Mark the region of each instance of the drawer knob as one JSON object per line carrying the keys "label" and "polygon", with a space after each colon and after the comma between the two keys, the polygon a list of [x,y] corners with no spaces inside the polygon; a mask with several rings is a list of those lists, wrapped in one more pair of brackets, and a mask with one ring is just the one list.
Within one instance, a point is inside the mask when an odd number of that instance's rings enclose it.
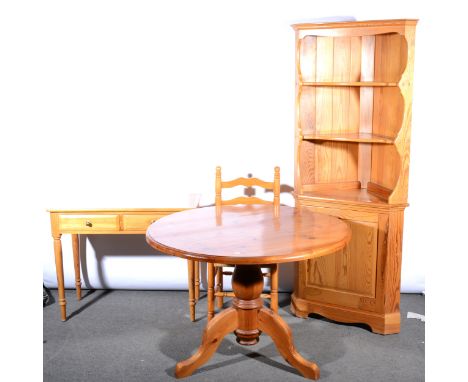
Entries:
{"label": "drawer knob", "polygon": [[88,227],[92,227],[92,222],[88,220],[85,222],[86,227],[87,226]]}

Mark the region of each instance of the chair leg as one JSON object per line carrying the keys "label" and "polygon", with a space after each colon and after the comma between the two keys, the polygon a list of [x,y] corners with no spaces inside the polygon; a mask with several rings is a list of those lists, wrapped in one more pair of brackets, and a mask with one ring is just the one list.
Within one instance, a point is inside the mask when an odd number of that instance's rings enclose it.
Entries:
{"label": "chair leg", "polygon": [[270,268],[271,276],[271,293],[270,307],[276,314],[278,311],[278,266],[277,264],[273,264]]}
{"label": "chair leg", "polygon": [[195,289],[194,294],[195,302],[199,302],[198,301],[200,297],[200,272],[199,265],[200,265],[199,261],[194,261],[194,279]]}
{"label": "chair leg", "polygon": [[195,321],[195,307],[194,286],[194,261],[192,260],[187,260],[188,266],[188,281],[189,297],[189,301],[190,317],[191,321]]}
{"label": "chair leg", "polygon": [[208,305],[207,312],[207,321],[209,322],[214,316],[214,272],[215,268],[213,263],[207,263],[208,272],[208,277],[207,284],[208,282],[207,304]]}
{"label": "chair leg", "polygon": [[[216,267],[216,286],[215,291],[220,293],[223,292],[223,267]],[[223,307],[223,296],[217,296],[216,299],[217,307],[220,309],[224,308]]]}

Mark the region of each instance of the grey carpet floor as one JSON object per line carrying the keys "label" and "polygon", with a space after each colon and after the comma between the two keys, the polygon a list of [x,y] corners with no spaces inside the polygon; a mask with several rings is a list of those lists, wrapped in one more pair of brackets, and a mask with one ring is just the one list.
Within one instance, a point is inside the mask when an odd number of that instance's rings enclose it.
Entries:
{"label": "grey carpet floor", "polygon": [[[140,382],[175,381],[174,372],[175,362],[189,357],[199,345],[203,329],[206,324],[206,299],[202,298],[197,306],[198,321],[192,323],[188,317],[187,292],[155,291],[83,291],[84,298],[80,302],[76,301],[74,290],[66,291],[67,307],[69,318],[67,322],[61,322],[56,290],[51,290],[51,304],[43,308],[43,381],[48,382],[56,381],[79,382],[131,381]],[[424,323],[418,320],[405,318],[408,311],[424,314],[424,295],[403,294],[401,300],[402,324],[400,334],[384,336],[371,333],[365,326],[340,324],[315,316],[304,320],[292,316],[289,309],[290,294],[282,293],[280,297],[280,314],[291,327],[297,349],[305,357],[317,363],[321,370],[320,382],[424,381]],[[306,381],[279,354],[268,335],[263,335],[257,345],[244,347],[237,344],[233,335],[229,335],[224,340],[213,357],[185,381]]]}

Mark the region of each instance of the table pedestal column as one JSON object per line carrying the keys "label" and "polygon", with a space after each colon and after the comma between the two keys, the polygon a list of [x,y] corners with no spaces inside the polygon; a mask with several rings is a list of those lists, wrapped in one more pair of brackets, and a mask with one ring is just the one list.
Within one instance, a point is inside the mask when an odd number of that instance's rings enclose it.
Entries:
{"label": "table pedestal column", "polygon": [[236,265],[232,279],[232,285],[235,296],[231,307],[224,310],[213,318],[207,325],[203,334],[202,342],[196,353],[187,360],[179,362],[176,366],[175,374],[177,378],[189,376],[198,368],[209,360],[218,347],[224,337],[231,332],[235,333],[237,342],[242,345],[253,345],[257,343],[262,332],[270,335],[280,353],[290,365],[296,368],[305,378],[318,379],[320,375],[319,367],[314,363],[306,360],[295,349],[290,328],[280,316],[264,306],[260,295],[263,289],[263,278],[260,266],[256,265]]}

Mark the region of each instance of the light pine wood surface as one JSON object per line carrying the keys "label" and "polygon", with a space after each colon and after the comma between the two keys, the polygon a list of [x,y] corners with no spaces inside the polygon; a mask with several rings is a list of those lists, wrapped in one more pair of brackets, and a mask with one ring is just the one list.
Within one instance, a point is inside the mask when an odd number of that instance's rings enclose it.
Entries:
{"label": "light pine wood surface", "polygon": [[305,209],[298,209],[286,206],[280,206],[278,215],[270,206],[258,205],[240,205],[236,206],[223,206],[217,211],[217,207],[207,207],[188,210],[167,216],[150,225],[146,237],[149,244],[162,252],[187,259],[213,263],[234,264],[272,264],[305,260],[322,256],[341,248],[349,241],[351,234],[349,226],[335,217],[314,213]]}
{"label": "light pine wood surface", "polygon": [[295,140],[295,196],[297,205],[314,211],[337,216],[349,223],[353,233],[352,240],[344,249],[324,258],[308,260],[298,265],[298,274],[292,299],[292,309],[298,316],[307,317],[309,313],[318,313],[338,321],[367,323],[374,332],[387,334],[399,332],[399,294],[402,248],[403,211],[407,205],[415,35],[417,20],[374,20],[368,21],[292,25],[296,35],[296,117]]}
{"label": "light pine wood surface", "polygon": [[[160,218],[172,213],[184,210],[180,208],[154,208],[136,209],[128,208],[126,209],[53,209],[49,210],[51,226],[51,231],[54,243],[54,250],[59,298],[59,303],[61,310],[61,317],[62,321],[66,321],[67,317],[64,284],[63,259],[61,238],[63,234],[72,234],[73,261],[75,274],[75,283],[77,299],[81,300],[81,281],[80,272],[81,270],[79,248],[79,234],[91,235],[102,234],[145,234],[148,226]],[[192,294],[196,293],[192,289]]]}
{"label": "light pine wood surface", "polygon": [[[250,177],[246,178],[242,177],[228,181],[222,179],[222,171],[220,166],[216,167],[215,188],[215,205],[219,210],[223,205],[252,204],[267,204],[272,206],[274,212],[278,214],[280,203],[280,167],[274,167],[273,181],[269,182],[256,178]],[[208,267],[214,267],[213,271],[215,275],[216,284],[214,290],[214,296],[216,300],[216,305],[218,309],[222,309],[224,304],[224,297],[234,297],[234,292],[227,292],[223,290],[223,275],[232,275],[232,271],[225,271],[224,268],[234,266],[231,264],[222,264],[216,263],[213,265],[209,263]],[[265,266],[269,271],[263,273],[264,277],[271,279],[270,291],[261,295],[262,298],[266,298],[270,300],[270,306],[273,311],[277,312],[278,306],[278,267],[276,263]],[[234,198],[229,200],[223,198],[222,193],[223,189],[231,188],[241,186],[245,187],[244,192],[248,196]],[[264,189],[273,191],[273,200],[264,200],[253,196],[256,190],[251,187],[260,187]],[[207,315],[209,321],[214,316],[213,303],[210,301],[208,304],[209,309]],[[195,319],[194,307],[191,306],[191,317],[193,309],[193,319]]]}
{"label": "light pine wood surface", "polygon": [[[276,312],[263,306],[262,294],[264,278],[260,266],[264,264],[290,262],[320,257],[340,250],[350,241],[351,231],[348,224],[337,218],[312,212],[304,208],[298,209],[282,206],[276,211],[269,206],[259,205],[208,207],[181,212],[165,217],[154,223],[147,229],[147,242],[154,248],[169,254],[190,260],[205,261],[212,265],[218,261],[235,265],[232,281],[234,296],[231,307],[223,311],[208,322],[203,335],[201,345],[192,356],[176,365],[175,373],[177,378],[190,376],[195,370],[209,360],[224,337],[233,331],[238,343],[247,346],[256,344],[262,332],[271,336],[280,354],[306,378],[318,379],[320,375],[319,366],[303,358],[295,349],[290,328]],[[209,287],[214,280],[214,267],[210,265],[208,269]],[[213,289],[209,288],[209,303],[213,304]]]}

